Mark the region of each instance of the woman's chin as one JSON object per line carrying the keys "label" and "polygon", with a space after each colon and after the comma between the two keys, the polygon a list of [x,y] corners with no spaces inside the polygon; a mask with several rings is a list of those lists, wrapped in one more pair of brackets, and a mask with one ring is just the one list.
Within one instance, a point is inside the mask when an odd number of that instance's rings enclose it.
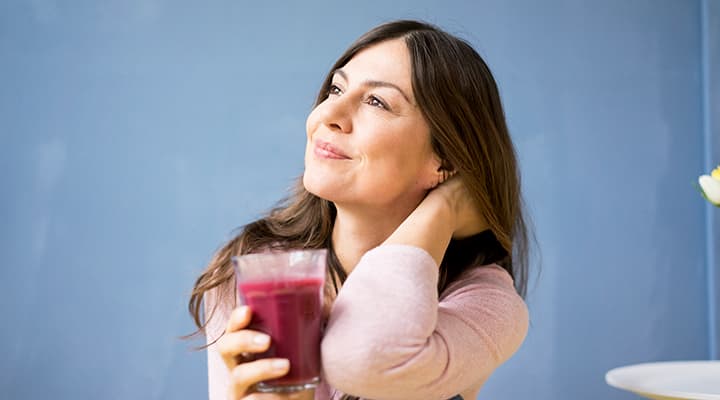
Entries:
{"label": "woman's chin", "polygon": [[335,201],[336,193],[333,195],[334,190],[328,186],[328,182],[315,178],[311,177],[307,174],[303,174],[303,184],[305,189],[310,193],[316,196],[329,201]]}

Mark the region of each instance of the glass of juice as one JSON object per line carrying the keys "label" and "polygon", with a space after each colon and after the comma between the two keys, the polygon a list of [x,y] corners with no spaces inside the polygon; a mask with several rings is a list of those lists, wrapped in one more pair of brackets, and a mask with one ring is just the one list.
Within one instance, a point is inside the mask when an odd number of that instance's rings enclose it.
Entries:
{"label": "glass of juice", "polygon": [[250,306],[253,316],[249,328],[266,333],[271,337],[271,347],[266,351],[255,358],[275,357],[289,359],[290,369],[287,375],[280,378],[257,383],[256,389],[260,392],[291,392],[317,387],[320,375],[320,346],[324,284],[325,280],[327,250],[323,249],[303,250],[273,251],[233,257],[239,303]]}

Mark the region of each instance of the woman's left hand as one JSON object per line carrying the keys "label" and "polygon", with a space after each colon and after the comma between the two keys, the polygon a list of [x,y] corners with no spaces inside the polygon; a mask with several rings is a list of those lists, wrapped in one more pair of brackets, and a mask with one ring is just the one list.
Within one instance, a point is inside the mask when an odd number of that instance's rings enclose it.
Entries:
{"label": "woman's left hand", "polygon": [[480,210],[472,199],[463,181],[458,177],[453,177],[429,191],[419,204],[385,241],[384,244],[398,244],[409,245],[421,248],[427,251],[439,266],[441,263],[451,239],[461,239],[477,234],[489,228]]}
{"label": "woman's left hand", "polygon": [[445,182],[439,185],[428,193],[425,201],[433,202],[438,201],[444,202],[451,212],[452,218],[453,233],[452,237],[456,239],[462,239],[476,234],[488,229],[488,224],[481,212],[479,208],[473,200],[466,186],[460,177],[454,176]]}

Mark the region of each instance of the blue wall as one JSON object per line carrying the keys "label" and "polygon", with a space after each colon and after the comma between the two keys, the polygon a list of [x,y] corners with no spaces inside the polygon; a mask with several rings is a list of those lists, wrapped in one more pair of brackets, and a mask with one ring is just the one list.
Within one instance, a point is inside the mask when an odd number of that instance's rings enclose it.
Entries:
{"label": "blue wall", "polygon": [[470,40],[495,71],[522,162],[527,201],[534,217],[543,269],[533,280],[530,295],[532,326],[522,350],[490,379],[480,399],[631,399],[636,397],[606,386],[603,375],[610,368],[637,362],[717,357],[720,213],[706,206],[690,184],[720,158],[720,40],[720,6],[718,0],[509,1],[399,2],[310,2],[301,6],[272,0],[255,7],[244,2],[78,1],[0,1],[0,258],[0,317],[0,394],[8,399],[81,398],[134,399],[202,398],[206,392],[205,356],[176,338],[193,330],[185,306],[193,281],[214,250],[238,226],[253,219],[280,197],[302,169],[304,122],[320,80],[337,55],[358,35],[380,22],[403,17],[426,19]]}
{"label": "blue wall", "polygon": [[[702,0],[703,10],[702,30],[703,53],[702,64],[704,75],[704,140],[706,170],[710,170],[720,165],[720,1],[714,0]],[[708,316],[710,323],[709,329],[710,353],[711,357],[720,360],[720,212],[707,204],[706,243],[708,270],[708,287],[709,301]]]}

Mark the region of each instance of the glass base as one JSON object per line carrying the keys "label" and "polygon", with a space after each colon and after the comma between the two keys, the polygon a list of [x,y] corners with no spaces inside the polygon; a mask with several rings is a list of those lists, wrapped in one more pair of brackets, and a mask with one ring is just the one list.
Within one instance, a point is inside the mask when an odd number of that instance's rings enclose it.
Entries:
{"label": "glass base", "polygon": [[257,392],[266,393],[287,393],[301,391],[316,388],[319,382],[319,378],[315,378],[312,380],[307,382],[303,382],[283,384],[273,383],[275,384],[270,384],[262,382],[258,383],[255,388]]}

